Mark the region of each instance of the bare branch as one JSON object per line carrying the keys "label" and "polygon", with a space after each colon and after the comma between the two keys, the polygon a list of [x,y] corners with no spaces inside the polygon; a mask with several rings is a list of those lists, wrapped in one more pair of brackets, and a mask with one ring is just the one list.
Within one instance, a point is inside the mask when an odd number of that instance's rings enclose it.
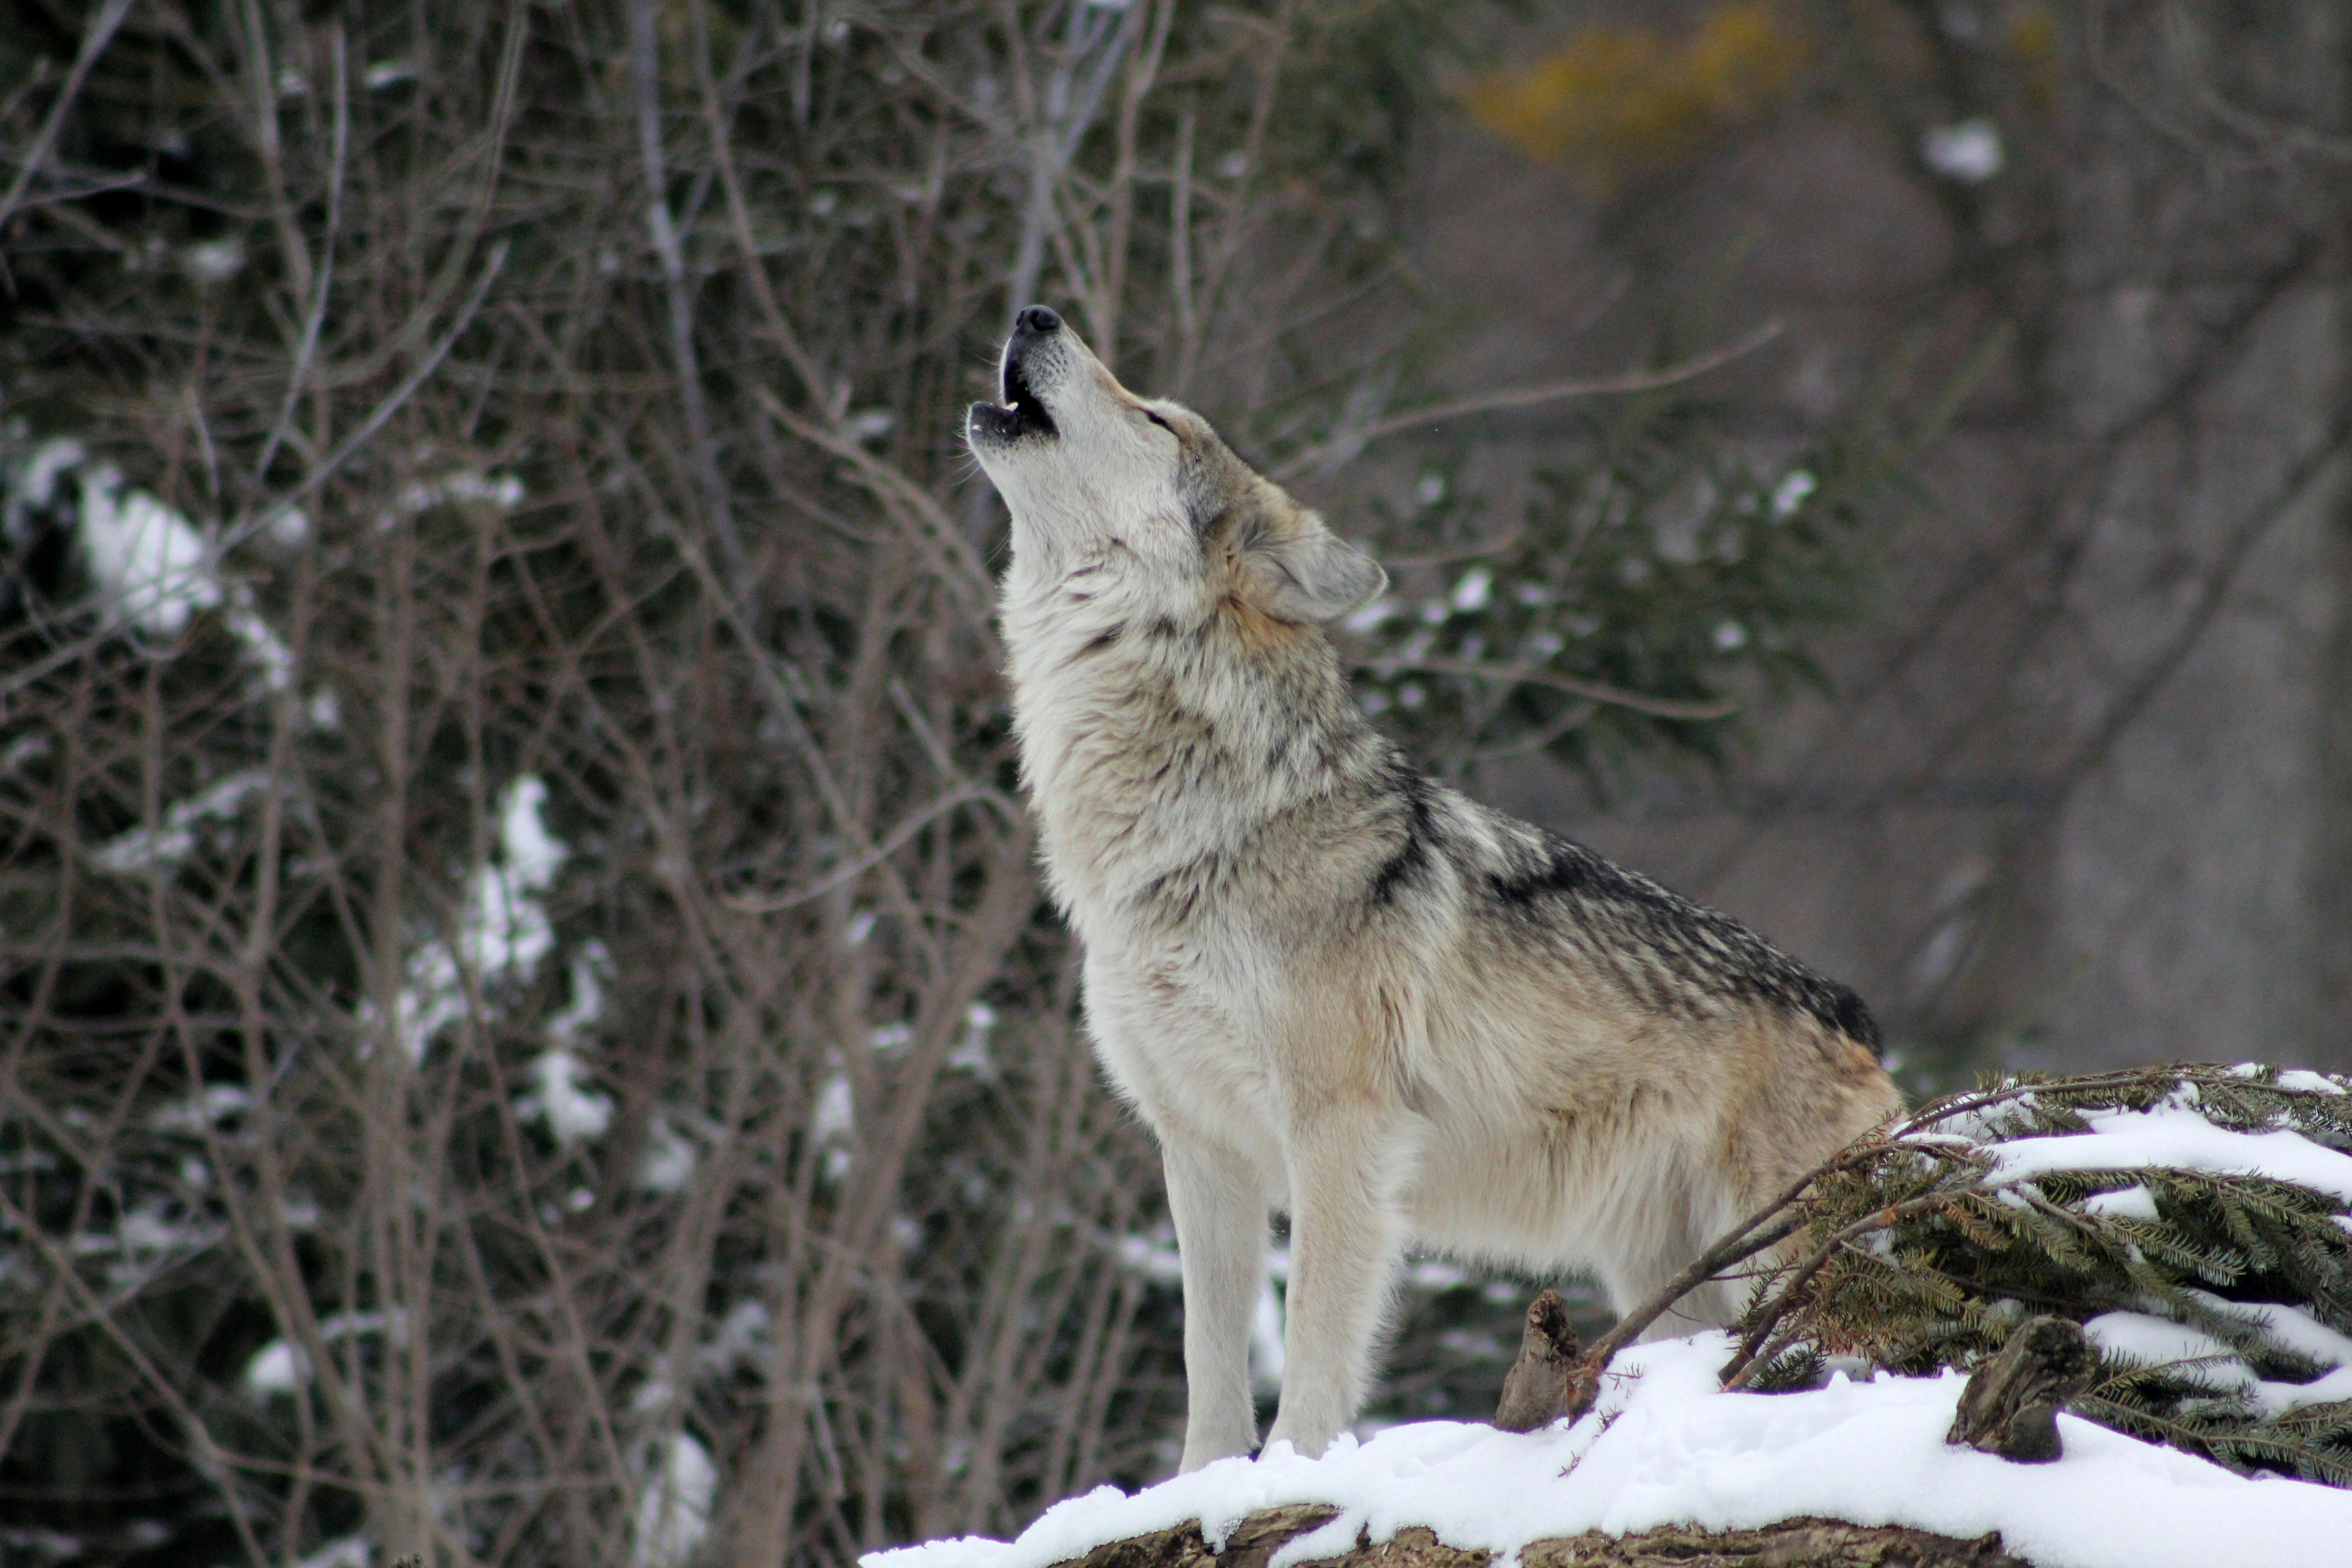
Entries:
{"label": "bare branch", "polygon": [[1408,430],[1425,428],[1469,415],[1582,397],[1655,390],[1684,384],[1748,355],[1781,335],[1784,325],[1776,320],[1722,347],[1656,370],[1622,372],[1613,375],[1557,382],[1499,391],[1424,407],[1376,421],[1288,458],[1272,472],[1284,482],[1309,470],[1335,468],[1375,440]]}

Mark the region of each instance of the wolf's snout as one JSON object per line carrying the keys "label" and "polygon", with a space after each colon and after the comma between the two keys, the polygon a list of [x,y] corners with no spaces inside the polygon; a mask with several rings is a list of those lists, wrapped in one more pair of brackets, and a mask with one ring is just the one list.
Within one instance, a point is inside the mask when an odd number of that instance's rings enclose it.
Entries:
{"label": "wolf's snout", "polygon": [[1051,380],[1066,353],[1057,343],[1064,324],[1056,311],[1039,304],[1019,310],[999,364],[1001,404],[974,404],[967,415],[967,437],[981,454],[1007,447],[1026,437],[1052,437],[1059,434],[1056,423],[1039,395],[1041,380]]}

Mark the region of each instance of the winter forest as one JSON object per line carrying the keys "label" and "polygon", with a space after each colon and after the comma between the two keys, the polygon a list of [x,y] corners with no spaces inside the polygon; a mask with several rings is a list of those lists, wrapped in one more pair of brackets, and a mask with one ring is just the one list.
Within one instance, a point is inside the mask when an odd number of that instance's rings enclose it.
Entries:
{"label": "winter forest", "polygon": [[[993,618],[1007,518],[961,439],[1016,308],[1048,303],[1137,391],[1180,399],[1389,571],[1390,589],[1335,630],[1361,707],[1436,774],[1745,921],[1867,997],[1916,1119],[1793,1201],[1813,1261],[1759,1277],[1734,1363],[1792,1453],[1832,1400],[1907,1432],[2035,1312],[2083,1322],[2092,1360],[2064,1430],[2111,1490],[2124,1562],[2164,1563],[2162,1497],[2215,1476],[2217,1520],[2351,1521],[2352,1363],[2352,564],[2345,479],[2352,428],[2352,10],[2305,0],[0,0],[0,1564],[44,1568],[775,1568],[971,1534],[1012,1541],[1055,1503],[1173,1474],[1185,1411],[1176,1248],[1151,1136],[1105,1089],[1082,1024],[1076,946],[1040,884]],[[1412,1260],[1353,1470],[1262,1460],[1247,1492],[1102,1493],[1014,1549],[904,1563],[1052,1564],[1126,1535],[1325,1501],[1309,1557],[1412,1526],[1487,1552],[1559,1532],[1774,1522],[1670,1487],[1633,1512],[1515,1510],[1570,1469],[1618,1502],[1714,1404],[1720,1349],[1643,1345],[1571,1451],[1437,1443],[1491,1413],[1535,1291],[1556,1285],[1587,1339],[1612,1322],[1591,1286]],[[1758,1471],[1759,1491],[1867,1526],[1866,1503],[1806,1479],[1900,1444],[1822,1417],[1822,1465]],[[1263,1413],[1282,1385],[1285,1253],[1278,1226],[1250,1352]],[[2101,1565],[2097,1540],[2017,1531],[2006,1563]]]}

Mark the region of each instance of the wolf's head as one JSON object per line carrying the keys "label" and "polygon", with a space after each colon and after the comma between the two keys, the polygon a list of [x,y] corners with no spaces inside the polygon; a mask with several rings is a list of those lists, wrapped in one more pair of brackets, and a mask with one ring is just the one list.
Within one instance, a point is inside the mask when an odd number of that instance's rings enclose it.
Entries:
{"label": "wolf's head", "polygon": [[1011,509],[1015,574],[1054,579],[1079,566],[1108,566],[1115,576],[1139,568],[1155,595],[1243,603],[1276,620],[1302,624],[1336,619],[1380,593],[1387,579],[1376,563],[1333,536],[1319,519],[1237,458],[1201,416],[1171,401],[1142,399],[1124,387],[1053,310],[1034,305],[1020,311],[999,365],[1003,404],[976,403],[966,416],[969,446]]}

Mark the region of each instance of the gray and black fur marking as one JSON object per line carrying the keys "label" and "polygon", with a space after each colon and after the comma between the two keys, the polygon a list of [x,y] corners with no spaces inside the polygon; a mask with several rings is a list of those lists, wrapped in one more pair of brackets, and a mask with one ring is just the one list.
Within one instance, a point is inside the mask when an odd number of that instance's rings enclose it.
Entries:
{"label": "gray and black fur marking", "polygon": [[1882,1041],[1876,1021],[1859,994],[1794,959],[1738,921],[1623,868],[1573,839],[1488,816],[1491,826],[1504,826],[1498,853],[1448,827],[1441,790],[1400,751],[1391,747],[1380,790],[1396,804],[1386,826],[1393,843],[1365,881],[1364,902],[1376,909],[1394,903],[1444,864],[1465,889],[1572,966],[1606,973],[1648,1009],[1675,1016],[1703,1016],[1711,1003],[1746,1002],[1803,1015],[1877,1053]]}

